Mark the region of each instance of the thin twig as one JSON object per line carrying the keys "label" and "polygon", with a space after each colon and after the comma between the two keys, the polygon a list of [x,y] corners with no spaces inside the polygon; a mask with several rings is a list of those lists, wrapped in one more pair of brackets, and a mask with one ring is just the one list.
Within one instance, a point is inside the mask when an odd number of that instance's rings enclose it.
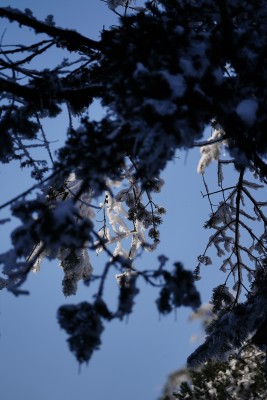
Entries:
{"label": "thin twig", "polygon": [[204,176],[204,174],[202,174],[202,177],[203,181],[206,191],[206,195],[203,195],[202,193],[203,199],[206,196],[208,196],[208,198],[211,210],[214,215],[214,213],[213,206],[211,201],[210,196],[212,193],[209,193],[209,190],[206,182]]}
{"label": "thin twig", "polygon": [[0,210],[10,205],[21,198],[24,197],[30,193],[34,190],[41,187],[44,183],[48,181],[55,176],[61,171],[57,170],[51,174],[51,175],[44,179],[40,182],[34,185],[20,194],[16,196],[10,200],[5,203],[4,202],[1,206],[0,204]]}
{"label": "thin twig", "polygon": [[52,155],[49,144],[49,141],[48,141],[42,125],[39,118],[38,113],[36,113],[36,117],[39,127],[40,130],[42,135],[45,147],[48,153],[50,159],[52,163],[52,165],[54,165],[54,161]]}

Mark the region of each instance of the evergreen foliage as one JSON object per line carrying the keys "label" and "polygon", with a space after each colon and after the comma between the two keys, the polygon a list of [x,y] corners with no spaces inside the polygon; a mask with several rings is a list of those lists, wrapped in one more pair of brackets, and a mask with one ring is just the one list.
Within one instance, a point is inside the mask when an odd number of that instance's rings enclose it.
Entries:
{"label": "evergreen foliage", "polygon": [[[10,207],[13,216],[20,220],[20,225],[11,234],[13,248],[0,255],[2,270],[0,286],[18,295],[24,293],[22,286],[31,270],[39,270],[43,257],[58,258],[64,271],[63,291],[66,296],[76,294],[78,280],[83,280],[89,287],[92,282],[100,283],[91,303],[61,307],[58,313],[59,324],[70,336],[68,342],[79,362],[88,362],[94,349],[98,348],[104,320],[123,319],[132,312],[138,290],[138,280],[143,279],[160,290],[157,305],[159,313],[166,314],[179,306],[200,307],[200,298],[195,281],[200,278],[202,265],[210,265],[209,247],[214,246],[222,260],[221,269],[228,276],[213,292],[214,319],[208,327],[206,341],[188,359],[191,367],[228,356],[252,341],[257,346],[266,346],[265,329],[267,298],[266,262],[267,258],[267,221],[265,216],[267,171],[266,157],[267,149],[266,128],[267,30],[266,25],[267,9],[265,0],[250,2],[219,0],[160,0],[147,2],[144,7],[135,7],[132,1],[107,1],[108,7],[119,15],[119,24],[103,31],[99,41],[91,40],[70,29],[58,28],[52,16],[40,22],[29,9],[23,11],[0,6],[0,17],[42,36],[30,45],[4,43],[4,35],[0,44],[0,128],[1,134],[0,163],[19,162],[21,168],[29,168],[35,182],[31,188],[0,206],[0,210]],[[195,146],[202,148],[198,171],[204,175],[205,169],[213,159],[218,161],[219,205],[215,207],[205,179],[206,196],[210,200],[211,214],[204,227],[213,231],[194,273],[187,271],[177,261],[171,273],[165,256],[159,257],[159,266],[145,271],[135,263],[142,250],[153,251],[160,241],[160,227],[165,209],[153,199],[163,186],[161,174],[178,149],[189,149]],[[64,111],[66,116],[66,142],[53,154],[44,127],[47,119],[57,118]],[[105,281],[112,270],[118,280],[118,308],[112,312],[104,298]],[[100,274],[94,274],[89,255],[92,251],[104,252],[110,257]],[[43,68],[39,59],[52,50],[64,53],[61,64]],[[229,164],[234,165],[238,178],[234,186],[224,186],[223,170]],[[100,101],[105,112],[97,122],[90,113],[90,107],[95,98]],[[208,125],[212,126],[212,135],[209,141],[199,141]],[[226,148],[230,158],[227,162],[220,159],[222,145]],[[96,225],[96,216],[103,215],[101,229]],[[40,159],[35,152],[36,148],[47,153]],[[0,224],[7,224],[10,220],[2,217]],[[205,364],[205,374],[209,374],[209,364]],[[123,6],[125,11],[120,15],[117,9]],[[97,204],[100,195],[104,200]],[[230,287],[231,277],[235,284]]]}
{"label": "evergreen foliage", "polygon": [[216,361],[217,362],[207,361],[200,369],[194,370],[182,371],[172,375],[172,379],[179,378],[179,374],[183,380],[187,376],[187,380],[180,383],[180,387],[176,387],[172,394],[167,394],[163,398],[164,400],[185,399],[191,400],[226,399],[232,400],[236,399],[253,400],[262,400],[266,398],[267,392],[267,385],[266,374],[263,363],[266,354],[252,345],[244,350],[238,358],[231,356],[228,362]]}

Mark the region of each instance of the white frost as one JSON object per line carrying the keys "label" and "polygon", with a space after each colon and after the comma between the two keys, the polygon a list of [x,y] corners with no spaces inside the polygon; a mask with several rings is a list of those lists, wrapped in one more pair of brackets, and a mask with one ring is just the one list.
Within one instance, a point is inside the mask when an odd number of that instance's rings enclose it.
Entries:
{"label": "white frost", "polygon": [[[210,145],[202,146],[200,149],[201,157],[197,168],[197,172],[203,174],[206,167],[214,160],[218,160],[220,156],[221,149],[222,143],[220,142],[216,142]],[[221,137],[223,133],[222,129],[214,129],[212,135],[208,140],[208,141],[220,138]]]}

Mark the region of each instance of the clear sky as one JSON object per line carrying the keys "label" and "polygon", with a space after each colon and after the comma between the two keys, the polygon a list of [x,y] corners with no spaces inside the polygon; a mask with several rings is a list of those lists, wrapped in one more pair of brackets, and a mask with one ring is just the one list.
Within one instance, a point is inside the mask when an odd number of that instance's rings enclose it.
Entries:
{"label": "clear sky", "polygon": [[[67,348],[65,332],[60,330],[56,320],[56,311],[59,306],[66,303],[78,303],[90,298],[90,289],[80,284],[78,294],[74,297],[66,299],[61,292],[61,281],[64,274],[55,261],[45,261],[42,265],[40,274],[31,274],[24,287],[30,291],[30,296],[16,298],[8,292],[0,292],[0,364],[1,400],[52,400],[56,399],[73,400],[109,400],[155,400],[159,396],[168,374],[185,364],[187,357],[198,343],[191,344],[189,339],[198,329],[198,325],[187,321],[190,310],[178,309],[177,314],[159,318],[155,304],[157,293],[147,286],[143,286],[133,313],[127,322],[114,322],[107,324],[103,337],[101,350],[94,354],[88,366],[83,366],[80,372],[76,360]],[[198,255],[203,252],[210,232],[203,231],[203,225],[210,211],[208,201],[202,198],[201,193],[204,189],[201,177],[195,172],[199,158],[199,149],[187,153],[181,152],[169,165],[163,176],[166,183],[157,201],[168,210],[161,231],[161,244],[156,252],[145,257],[138,263],[147,268],[157,265],[156,256],[163,253],[170,258],[171,262],[180,261],[188,268],[194,269]],[[101,0],[48,0],[40,2],[35,0],[2,0],[2,6],[11,6],[21,9],[30,8],[36,17],[43,19],[49,14],[54,14],[57,26],[75,29],[84,35],[98,40],[100,30],[116,23],[116,17]],[[0,196],[1,203],[29,186],[27,176],[14,167],[0,166],[0,181],[5,190]],[[209,301],[212,289],[218,277],[216,265],[209,266],[204,278],[198,285],[204,302]],[[0,20],[0,36],[8,25],[5,37],[7,43],[18,43],[20,38],[18,30]],[[67,125],[60,119],[49,123],[48,128],[55,139],[62,140]],[[108,295],[112,302],[117,291],[115,278],[108,283]],[[1,232],[1,252],[7,248],[9,240],[6,234]],[[211,186],[215,184],[214,168],[211,168],[209,180]],[[101,270],[103,263],[100,255],[93,268]],[[95,106],[94,113],[100,113],[99,109]],[[51,56],[46,63],[54,62]]]}

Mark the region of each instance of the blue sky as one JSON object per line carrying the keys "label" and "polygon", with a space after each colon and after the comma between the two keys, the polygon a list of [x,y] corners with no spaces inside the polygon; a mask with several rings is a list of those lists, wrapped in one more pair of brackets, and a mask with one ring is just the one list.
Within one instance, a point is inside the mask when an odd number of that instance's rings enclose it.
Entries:
{"label": "blue sky", "polygon": [[[3,399],[14,400],[49,400],[53,399],[76,400],[138,399],[155,400],[159,396],[168,374],[185,364],[187,357],[197,344],[191,344],[188,338],[200,328],[197,323],[187,323],[190,310],[178,309],[176,314],[159,318],[155,304],[157,293],[149,287],[143,285],[134,312],[127,322],[114,322],[107,324],[103,337],[101,350],[94,354],[88,366],[83,366],[79,374],[78,365],[73,355],[68,351],[65,332],[60,330],[56,320],[56,309],[63,304],[90,300],[90,289],[80,284],[78,294],[74,297],[66,299],[61,292],[61,282],[63,274],[56,261],[45,261],[42,265],[40,274],[31,274],[24,287],[30,291],[30,296],[17,298],[6,292],[0,292],[0,360],[1,394]],[[164,172],[165,185],[156,202],[168,209],[161,232],[161,244],[155,253],[144,257],[139,263],[147,269],[157,264],[157,255],[166,253],[171,262],[180,261],[188,268],[195,269],[197,256],[204,250],[210,232],[203,231],[203,224],[210,213],[208,202],[201,194],[204,189],[202,179],[196,172],[199,155],[199,149],[186,153],[181,151]],[[49,14],[54,14],[57,26],[72,28],[93,39],[99,39],[99,30],[116,23],[116,17],[101,0],[49,0],[41,2],[20,0],[9,0],[2,5],[15,7],[21,9],[30,8],[36,17],[43,19]],[[1,197],[1,203],[19,193],[30,184],[26,173],[22,173],[16,166],[0,166],[0,181],[5,189]],[[204,302],[209,301],[212,289],[219,277],[215,264],[206,268],[203,279],[198,285]],[[62,119],[51,121],[47,126],[50,135],[59,140],[64,137],[66,125]],[[5,32],[5,40],[9,43],[16,43],[20,41],[19,33],[14,24]],[[115,277],[108,282],[107,294],[112,302],[117,292]],[[4,231],[1,235],[1,252],[9,245],[9,238]],[[209,184],[215,186],[215,167],[211,167],[208,176]],[[103,263],[100,255],[93,266],[100,271]],[[0,36],[7,25],[1,19],[0,24]],[[96,105],[92,111],[97,115],[100,111]],[[54,63],[54,57],[45,61]]]}

